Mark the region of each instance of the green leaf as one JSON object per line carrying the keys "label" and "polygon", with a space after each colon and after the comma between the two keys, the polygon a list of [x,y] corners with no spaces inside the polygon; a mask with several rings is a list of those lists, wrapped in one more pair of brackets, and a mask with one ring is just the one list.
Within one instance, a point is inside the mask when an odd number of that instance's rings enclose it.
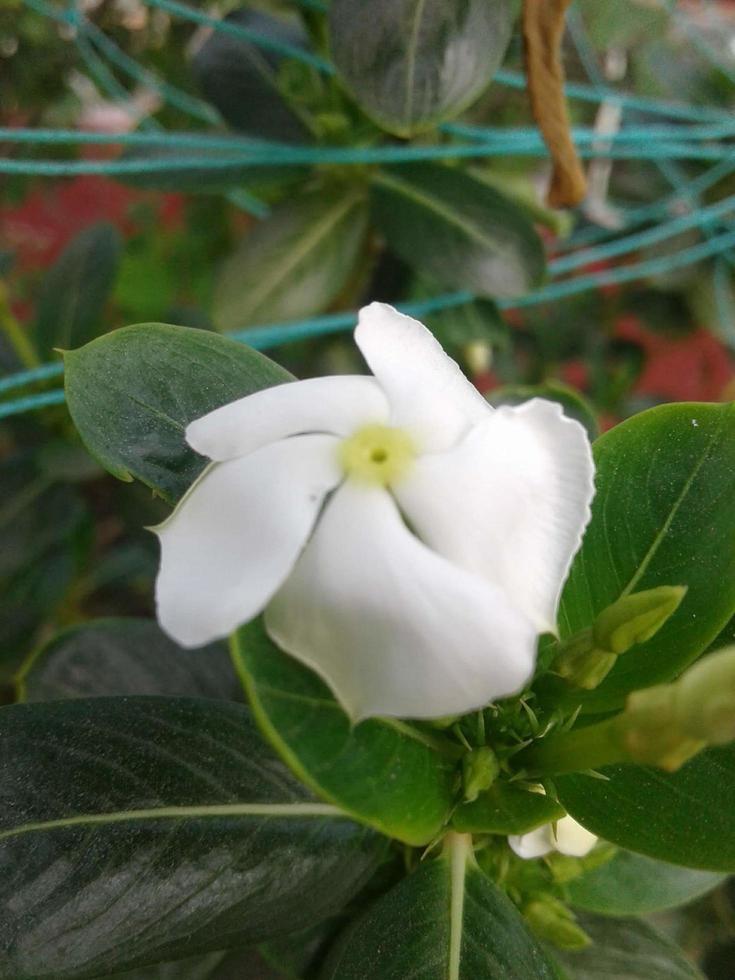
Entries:
{"label": "green leaf", "polygon": [[98,223],[84,230],[69,243],[44,278],[39,296],[35,326],[35,339],[39,350],[46,353],[53,348],[66,349],[86,343],[104,331],[103,318],[104,308],[113,287],[122,248],[122,241],[115,227],[107,223]]}
{"label": "green leaf", "polygon": [[194,650],[184,650],[167,637],[153,620],[128,618],[91,621],[61,632],[31,657],[19,676],[19,701],[42,701],[95,696],[149,694],[153,695],[194,696],[217,699],[240,700],[240,690],[225,644],[217,643]]}
{"label": "green leaf", "polygon": [[219,329],[226,330],[309,316],[324,311],[342,290],[355,267],[367,229],[367,207],[362,194],[354,191],[328,191],[320,190],[289,199],[274,209],[271,215],[247,233],[239,249],[225,263],[215,287],[213,318]]}
{"label": "green leaf", "polygon": [[334,62],[347,88],[365,113],[388,131],[404,137],[429,128],[460,113],[475,100],[488,85],[502,62],[511,36],[512,16],[509,0],[374,0],[369,5],[360,0],[332,0],[330,8],[331,51]]}
{"label": "green leaf", "polygon": [[458,772],[455,757],[440,736],[435,738],[410,725],[391,719],[371,719],[354,726],[318,676],[278,649],[268,637],[258,620],[239,630],[233,644],[233,657],[256,718],[264,735],[295,773],[321,796],[357,818],[402,841],[419,846],[428,843],[443,827],[451,809]]}
{"label": "green leaf", "polygon": [[187,446],[184,436],[185,425],[217,407],[261,389],[293,379],[290,374],[256,351],[207,331],[161,324],[140,324],[116,330],[65,356],[65,388],[70,414],[89,452],[112,474],[122,480],[138,479],[170,502],[175,502],[203,470],[207,462]]}
{"label": "green leaf", "polygon": [[619,849],[610,860],[572,880],[566,886],[568,899],[575,907],[610,916],[643,915],[685,904],[717,887],[726,878],[722,874],[679,867]]}
{"label": "green leaf", "polygon": [[543,951],[528,931],[517,909],[476,866],[464,849],[470,846],[463,838],[456,838],[441,859],[427,861],[377,902],[345,932],[338,942],[321,975],[321,980],[406,980],[409,976],[426,980],[552,980],[556,975]]}
{"label": "green leaf", "polygon": [[541,398],[555,402],[561,405],[565,415],[580,422],[585,428],[590,439],[594,440],[599,434],[599,427],[593,406],[588,402],[586,398],[573,388],[557,381],[548,381],[537,385],[507,385],[493,391],[490,400],[494,406],[505,404],[516,405],[533,398]]}
{"label": "green leaf", "polygon": [[542,281],[545,271],[544,246],[524,210],[500,192],[456,168],[430,163],[418,163],[381,170],[374,174],[373,210],[376,222],[384,234],[390,249],[420,272],[446,287],[467,289],[486,297],[511,297],[524,294]]}
{"label": "green leaf", "polygon": [[264,962],[261,956],[254,949],[243,951],[222,951],[137,969],[111,975],[105,974],[106,980],[285,980],[284,974],[274,972]]}
{"label": "green leaf", "polygon": [[714,871],[735,871],[735,746],[709,749],[699,754],[675,773],[665,773],[657,769],[632,765],[602,767],[600,771],[606,778],[601,779],[582,774],[560,776],[555,779],[555,785],[561,802],[572,816],[595,834],[621,847],[670,863]]}
{"label": "green leaf", "polygon": [[704,980],[704,976],[686,959],[684,953],[669,940],[646,923],[636,919],[614,920],[583,914],[578,921],[594,942],[589,947],[576,951],[554,951],[553,955],[561,961],[571,980],[670,980]]}
{"label": "green leaf", "polygon": [[[146,189],[203,193],[219,191],[243,185],[265,184],[290,178],[303,172],[300,168],[279,164],[265,164],[243,158],[243,136],[233,136],[233,149],[221,145],[215,148],[204,145],[182,149],[177,146],[160,145],[154,146],[139,146],[126,150],[120,158],[122,162],[141,165],[140,171],[122,174],[120,179],[130,186]],[[263,148],[262,141],[252,140],[252,150],[259,153]]]}
{"label": "green leaf", "polygon": [[603,711],[620,705],[629,691],[672,679],[705,650],[735,612],[735,405],[691,404],[659,406],[632,418],[608,432],[595,442],[597,492],[592,507],[592,518],[563,593],[559,622],[563,638],[590,626],[597,615],[624,594],[665,585],[688,586],[687,594],[676,612],[653,638],[619,659],[599,688],[585,697],[584,711]]}
{"label": "green leaf", "polygon": [[488,791],[480,795],[476,801],[458,806],[452,818],[452,826],[458,831],[507,835],[524,834],[542,825],[559,819],[564,816],[565,810],[549,796],[528,791],[508,783],[496,782]]}
{"label": "green leaf", "polygon": [[85,699],[11,706],[0,710],[0,976],[21,980],[74,980],[229,947],[251,944],[313,924],[339,910],[366,881],[385,852],[385,842],[374,833],[345,819],[337,809],[316,802],[260,742],[245,707],[222,701],[133,697]]}
{"label": "green leaf", "polygon": [[89,527],[87,509],[74,487],[56,484],[28,457],[16,454],[0,462],[0,589],[0,681],[7,681],[34,644],[35,638],[65,597],[86,551]]}
{"label": "green leaf", "polygon": [[[227,123],[234,128],[265,140],[288,142],[303,142],[308,136],[307,130],[283,98],[278,71],[284,61],[283,57],[246,41],[215,30],[193,57],[193,69],[205,96],[218,110]],[[303,48],[306,40],[303,30],[272,17],[249,9],[237,9],[224,17],[224,22],[252,30],[272,41]]]}

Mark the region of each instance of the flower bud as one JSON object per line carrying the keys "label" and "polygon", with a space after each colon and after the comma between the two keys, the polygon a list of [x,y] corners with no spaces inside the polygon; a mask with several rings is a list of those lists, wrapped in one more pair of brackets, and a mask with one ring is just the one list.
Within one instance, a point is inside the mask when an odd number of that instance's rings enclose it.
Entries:
{"label": "flower bud", "polygon": [[730,647],[702,659],[673,683],[661,685],[635,692],[629,696],[625,711],[619,716],[618,723],[626,749],[634,761],[645,764],[653,764],[673,772],[706,745],[719,745],[735,740],[735,647]]}
{"label": "flower bud", "polygon": [[679,725],[675,705],[675,684],[665,684],[633,692],[628,698],[625,710],[615,721],[615,726],[620,733],[625,752],[629,759],[640,764],[657,766],[671,772],[675,771],[706,745],[705,741],[691,738]]}
{"label": "flower bud", "polygon": [[678,607],[686,592],[686,587],[674,586],[663,586],[622,597],[599,614],[591,628],[580,632],[565,643],[554,663],[554,670],[572,684],[583,689],[593,689],[601,683],[613,667],[618,656],[626,652],[632,647],[649,639],[655,634]]}
{"label": "flower bud", "polygon": [[472,750],[463,757],[462,769],[464,798],[466,802],[474,802],[480,793],[490,788],[500,772],[500,765],[494,752],[487,745]]}
{"label": "flower bud", "polygon": [[573,913],[559,900],[549,895],[530,902],[524,909],[524,914],[531,928],[538,937],[547,941],[562,949],[582,949],[589,945],[591,941],[589,937],[574,919]]}
{"label": "flower bud", "polygon": [[731,646],[703,658],[688,670],[675,684],[675,707],[678,723],[691,737],[701,739],[712,745],[725,744],[735,739],[735,646]]}
{"label": "flower bud", "polygon": [[593,634],[595,645],[601,649],[617,655],[623,654],[635,645],[646,642],[657,632],[677,609],[688,590],[684,586],[662,586],[656,588],[624,596],[601,612],[593,624]]}

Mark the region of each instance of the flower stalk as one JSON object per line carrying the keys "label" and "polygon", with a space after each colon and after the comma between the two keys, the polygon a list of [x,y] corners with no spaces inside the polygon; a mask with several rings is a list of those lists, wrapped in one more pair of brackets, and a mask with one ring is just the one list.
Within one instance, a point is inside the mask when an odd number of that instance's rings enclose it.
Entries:
{"label": "flower stalk", "polygon": [[553,669],[570,683],[584,689],[593,689],[598,686],[614,666],[619,656],[652,638],[678,608],[688,589],[682,586],[663,586],[624,596],[603,610],[597,617],[592,627],[577,633],[563,644],[553,664]]}
{"label": "flower stalk", "polygon": [[628,697],[625,709],[620,714],[601,723],[545,738],[518,755],[518,763],[530,772],[546,774],[589,770],[611,764],[627,762],[654,766],[673,773],[701,750],[709,746],[723,745],[735,739],[735,645],[702,659],[675,681],[634,692]]}

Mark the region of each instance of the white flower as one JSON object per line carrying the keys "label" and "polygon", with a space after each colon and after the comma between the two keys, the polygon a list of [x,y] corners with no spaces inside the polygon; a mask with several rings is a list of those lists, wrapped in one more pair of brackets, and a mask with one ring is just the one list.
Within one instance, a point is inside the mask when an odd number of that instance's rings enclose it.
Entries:
{"label": "white flower", "polygon": [[548,823],[526,834],[509,836],[508,842],[512,850],[522,859],[530,859],[543,856],[553,851],[569,856],[584,857],[593,849],[598,840],[597,836],[588,831],[568,814],[554,823]]}
{"label": "white flower", "polygon": [[337,376],[289,383],[266,389],[215,410],[187,426],[188,444],[214,461],[158,530],[162,552],[157,588],[158,617],[163,628],[183,646],[196,646],[226,635],[264,610],[267,631],[278,645],[320,674],[355,720],[374,715],[427,718],[463,713],[520,690],[533,673],[538,633],[554,630],[560,592],[587,522],[593,490],[593,462],[583,426],[564,417],[559,405],[536,398],[518,407],[491,409],[423,325],[381,303],[362,309],[354,338],[375,376]]}

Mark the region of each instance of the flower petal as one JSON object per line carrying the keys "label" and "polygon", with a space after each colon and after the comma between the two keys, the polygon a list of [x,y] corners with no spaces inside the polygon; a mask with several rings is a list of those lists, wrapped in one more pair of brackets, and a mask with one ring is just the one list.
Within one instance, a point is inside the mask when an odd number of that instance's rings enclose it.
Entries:
{"label": "flower petal", "polygon": [[223,406],[190,423],[186,430],[186,439],[193,449],[215,461],[222,461],[245,455],[269,443],[293,435],[315,432],[349,435],[362,425],[387,422],[390,408],[380,387],[373,378],[357,375],[325,377],[287,383],[267,388]]}
{"label": "flower petal", "polygon": [[594,493],[594,466],[587,434],[579,423],[565,417],[558,404],[536,398],[517,407],[501,407],[472,430],[458,446],[443,454],[418,458],[403,480],[392,488],[407,518],[423,541],[449,560],[505,590],[511,601],[534,623],[539,632],[555,632],[560,593],[590,516],[589,506]]}
{"label": "flower petal", "polygon": [[565,855],[575,857],[584,857],[592,850],[598,841],[598,837],[587,830],[572,817],[568,815],[558,820],[555,827],[554,849]]}
{"label": "flower petal", "polygon": [[423,452],[436,452],[451,446],[475,423],[491,414],[493,410],[475,388],[465,377],[456,363],[447,355],[428,329],[416,320],[398,312],[387,304],[373,303],[360,311],[355,340],[367,362],[386,394],[390,403],[392,424],[409,430]]}
{"label": "flower petal", "polygon": [[533,626],[511,606],[504,593],[433,553],[408,531],[391,496],[383,489],[348,481],[340,488],[325,509],[316,530],[290,577],[266,610],[266,626],[274,641],[320,674],[355,721],[373,715],[426,718],[462,713],[518,691],[533,672],[537,640]]}
{"label": "flower petal", "polygon": [[161,541],[161,563],[156,585],[157,614],[160,624],[173,639],[185,647],[197,646],[226,635],[260,612],[289,574],[311,530],[325,495],[342,479],[336,456],[337,438],[311,434],[274,443],[242,458],[209,467],[183,498],[169,519],[155,530]]}
{"label": "flower petal", "polygon": [[508,844],[517,856],[523,859],[533,859],[551,853],[554,849],[554,843],[552,831],[552,824],[545,824],[525,834],[519,835],[509,835]]}

